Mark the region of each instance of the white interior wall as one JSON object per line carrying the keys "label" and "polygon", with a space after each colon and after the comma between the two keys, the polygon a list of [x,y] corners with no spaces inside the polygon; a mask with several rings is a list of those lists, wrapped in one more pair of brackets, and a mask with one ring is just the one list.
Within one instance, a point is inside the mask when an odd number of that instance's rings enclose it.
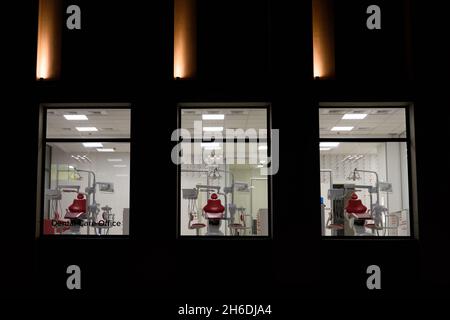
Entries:
{"label": "white interior wall", "polygon": [[[91,159],[92,163],[81,163],[70,157],[71,153],[67,153],[58,147],[53,145],[51,163],[52,163],[51,186],[53,189],[56,185],[56,170],[57,166],[67,169],[69,165],[81,169],[95,171],[97,182],[112,182],[114,185],[114,193],[110,193],[100,192],[97,186],[96,198],[96,202],[100,204],[100,207],[107,205],[112,208],[112,213],[115,214],[115,221],[123,222],[123,208],[129,208],[129,183],[130,153],[108,153],[92,152],[87,155]],[[59,184],[80,185],[80,192],[84,192],[85,188],[87,187],[88,179],[86,174],[81,173],[83,180],[67,180],[69,176],[64,173],[60,173],[59,177],[60,179]],[[62,216],[64,216],[66,208],[71,205],[73,201],[76,197],[76,193],[63,193],[61,203],[63,212]],[[119,235],[123,234],[123,225],[110,228],[109,234],[114,235]],[[121,158],[122,162],[108,162],[107,158]],[[87,234],[87,227],[81,227],[81,234]],[[127,165],[123,168],[117,168],[113,165]],[[91,227],[91,234],[95,233]]]}
{"label": "white interior wall", "polygon": [[409,208],[409,193],[408,172],[408,159],[407,146],[405,143],[401,144],[400,145],[400,152],[401,162],[400,160],[401,180],[402,194],[403,204],[402,208]]}
{"label": "white interior wall", "polygon": [[[377,148],[377,156],[378,170],[374,170],[378,173],[378,177],[380,181],[387,181],[387,174],[389,169],[388,166],[389,161],[388,156],[387,144],[385,143],[380,143]],[[380,197],[379,201],[380,205],[388,207],[389,205],[389,197],[390,196],[385,193],[380,193]],[[389,155],[390,158],[393,155]]]}
{"label": "white interior wall", "polygon": [[401,180],[402,178],[401,185],[402,189],[403,209],[407,209],[405,210],[402,215],[401,227],[399,231],[399,235],[405,236],[410,235],[410,220],[409,216],[410,212],[409,187],[409,182],[408,177],[409,173],[408,166],[408,158],[407,145],[404,143],[400,145],[401,167],[400,166],[401,172]]}
{"label": "white interior wall", "polygon": [[268,234],[268,215],[267,217],[268,210],[260,211],[262,209],[268,209],[268,198],[267,200],[268,188],[267,179],[257,178],[252,180],[252,200],[251,204],[252,212],[252,217],[257,220],[257,234],[265,236],[269,235]]}

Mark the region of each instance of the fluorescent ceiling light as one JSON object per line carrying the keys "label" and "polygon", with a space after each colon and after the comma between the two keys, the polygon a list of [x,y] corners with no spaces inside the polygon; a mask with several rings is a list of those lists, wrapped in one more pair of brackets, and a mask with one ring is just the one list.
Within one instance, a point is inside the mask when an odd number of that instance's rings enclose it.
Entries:
{"label": "fluorescent ceiling light", "polygon": [[265,164],[266,162],[266,160],[261,160],[259,161],[261,164]]}
{"label": "fluorescent ceiling light", "polygon": [[99,130],[95,127],[76,127],[76,130],[82,132],[95,132]]}
{"label": "fluorescent ceiling light", "polygon": [[113,152],[116,150],[113,148],[97,148],[97,151],[100,152]]}
{"label": "fluorescent ceiling light", "polygon": [[127,167],[127,165],[121,164],[116,164],[118,165],[113,165],[113,167],[119,168],[123,168]]}
{"label": "fluorescent ceiling light", "polygon": [[84,142],[86,143],[82,143],[84,147],[89,148],[103,148],[103,147],[102,143],[94,142]]}
{"label": "fluorescent ceiling light", "polygon": [[343,114],[345,115],[341,118],[344,120],[361,120],[366,118],[367,114],[357,113],[350,113],[348,114]]}
{"label": "fluorescent ceiling light", "polygon": [[216,142],[211,142],[209,143],[201,143],[201,147],[203,148],[210,147],[219,147],[220,149],[220,144]]}
{"label": "fluorescent ceiling light", "polygon": [[63,117],[67,120],[88,120],[88,119],[86,115],[74,115],[68,114]]}
{"label": "fluorescent ceiling light", "polygon": [[336,126],[332,128],[331,131],[349,131],[353,130],[354,127],[352,126]]}
{"label": "fluorescent ceiling light", "polygon": [[202,116],[202,120],[224,120],[225,115],[223,114],[203,114]]}
{"label": "fluorescent ceiling light", "polygon": [[265,166],[261,165],[257,165],[257,168],[263,168]]}
{"label": "fluorescent ceiling light", "polygon": [[203,127],[203,131],[208,132],[218,132],[223,131],[223,127]]}
{"label": "fluorescent ceiling light", "polygon": [[108,162],[120,162],[123,160],[121,159],[107,159]]}
{"label": "fluorescent ceiling light", "polygon": [[329,148],[323,147],[319,149],[321,150],[319,151],[328,151],[332,149],[328,147]]}
{"label": "fluorescent ceiling light", "polygon": [[260,145],[258,148],[258,150],[267,150],[268,148],[268,146],[266,145]]}
{"label": "fluorescent ceiling light", "polygon": [[338,147],[340,143],[338,142],[320,142],[320,147],[325,148],[329,148],[327,147],[331,148]]}

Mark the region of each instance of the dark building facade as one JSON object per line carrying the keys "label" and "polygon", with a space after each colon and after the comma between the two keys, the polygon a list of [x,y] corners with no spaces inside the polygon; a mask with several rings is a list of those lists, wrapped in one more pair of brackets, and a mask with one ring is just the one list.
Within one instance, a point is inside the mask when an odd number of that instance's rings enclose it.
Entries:
{"label": "dark building facade", "polygon": [[[264,301],[280,298],[347,296],[362,297],[407,297],[442,296],[449,288],[448,271],[449,233],[445,215],[449,176],[445,149],[449,136],[447,129],[450,117],[440,76],[450,71],[441,35],[445,35],[437,17],[431,22],[424,19],[431,10],[426,4],[412,1],[376,1],[381,10],[381,30],[370,30],[365,26],[371,1],[253,1],[185,1],[194,6],[180,15],[196,26],[177,36],[190,37],[188,43],[176,42],[177,28],[187,28],[185,23],[176,24],[177,1],[121,2],[76,0],[60,2],[60,30],[59,73],[52,79],[39,79],[38,68],[39,1],[34,1],[26,31],[27,58],[22,63],[27,94],[18,97],[20,107],[10,112],[17,117],[27,109],[23,129],[26,140],[21,148],[11,149],[20,159],[21,185],[26,178],[28,187],[12,197],[21,207],[22,231],[12,236],[20,242],[20,251],[8,250],[20,266],[10,268],[24,276],[11,289],[17,294],[28,288],[30,296],[61,297],[136,297],[155,296],[180,301],[210,299],[217,303],[228,299]],[[262,237],[183,237],[180,233],[182,197],[180,191],[180,167],[172,163],[171,154],[176,142],[171,140],[172,131],[179,127],[183,103],[233,110],[235,105],[260,104],[267,110],[269,129],[279,129],[279,171],[268,179],[269,233]],[[320,108],[363,110],[392,106],[407,109],[408,172],[407,179],[409,233],[399,237],[346,237],[339,233],[323,234],[319,204],[322,155],[317,145],[323,141]],[[129,143],[129,231],[127,235],[98,237],[47,235],[43,234],[42,213],[45,199],[43,141],[48,109],[106,109],[112,105],[125,105],[130,111],[130,137],[117,141]],[[67,290],[68,265],[79,265],[82,271],[82,290]],[[382,290],[369,290],[366,284],[370,264],[381,267]],[[66,8],[75,3],[81,10],[81,29],[68,30]],[[372,137],[357,136],[352,143],[374,143]],[[50,143],[67,143],[64,139],[56,138]]]}

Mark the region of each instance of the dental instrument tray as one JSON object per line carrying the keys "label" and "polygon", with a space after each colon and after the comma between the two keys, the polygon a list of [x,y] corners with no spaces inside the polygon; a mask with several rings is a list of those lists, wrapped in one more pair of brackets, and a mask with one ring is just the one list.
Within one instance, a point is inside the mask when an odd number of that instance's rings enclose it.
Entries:
{"label": "dental instrument tray", "polygon": [[195,188],[191,189],[182,189],[183,195],[183,199],[194,199],[194,200],[198,198],[198,190]]}

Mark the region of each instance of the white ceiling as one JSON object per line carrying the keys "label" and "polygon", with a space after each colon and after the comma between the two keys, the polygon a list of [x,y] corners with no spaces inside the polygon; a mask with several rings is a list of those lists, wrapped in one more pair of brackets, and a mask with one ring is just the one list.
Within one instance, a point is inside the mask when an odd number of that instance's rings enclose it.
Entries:
{"label": "white ceiling", "polygon": [[[369,108],[362,107],[358,108],[319,108],[319,115],[320,134],[321,138],[329,137],[336,138],[340,136],[351,137],[399,137],[405,134],[406,130],[406,117],[404,108]],[[345,113],[363,113],[368,114],[365,119],[359,120],[343,120],[342,118]],[[354,130],[346,132],[330,131],[333,126],[354,126]]]}
{"label": "white ceiling", "polygon": [[[230,109],[225,108],[223,109],[182,109],[181,118],[181,127],[184,129],[188,129],[192,135],[194,127],[194,121],[202,121],[202,127],[224,127],[224,129],[243,129],[244,131],[248,129],[253,129],[257,130],[262,129],[267,129],[267,110],[265,109],[236,108]],[[224,114],[225,116],[224,120],[202,120],[202,114]]]}
{"label": "white ceiling", "polygon": [[[57,109],[48,109],[47,114],[47,138],[130,138],[130,109]],[[74,121],[65,119],[63,115],[70,114],[86,115],[89,120]],[[95,127],[99,130],[95,132],[80,132],[75,129],[77,127]]]}

